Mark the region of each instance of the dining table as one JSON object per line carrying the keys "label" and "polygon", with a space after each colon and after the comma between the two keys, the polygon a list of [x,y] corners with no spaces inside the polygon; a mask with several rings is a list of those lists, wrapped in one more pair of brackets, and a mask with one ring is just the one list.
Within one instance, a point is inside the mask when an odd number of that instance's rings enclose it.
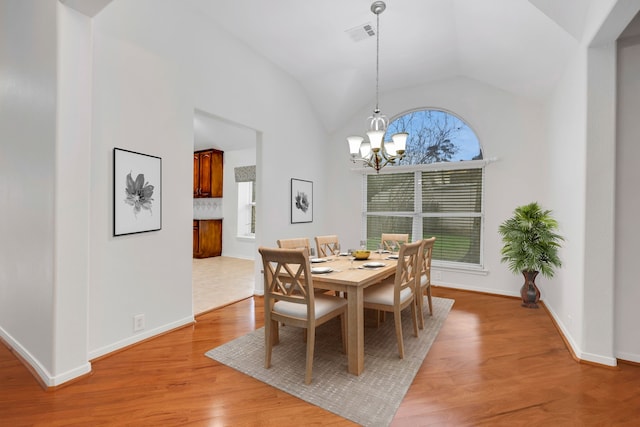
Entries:
{"label": "dining table", "polygon": [[[347,346],[348,372],[355,375],[360,375],[364,369],[364,325],[363,292],[365,288],[374,285],[395,274],[398,259],[389,258],[389,254],[382,254],[372,253],[371,258],[364,260],[351,260],[350,256],[344,255],[312,260],[312,275],[314,288],[346,293],[347,303]],[[321,273],[313,273],[313,270],[324,271]]]}

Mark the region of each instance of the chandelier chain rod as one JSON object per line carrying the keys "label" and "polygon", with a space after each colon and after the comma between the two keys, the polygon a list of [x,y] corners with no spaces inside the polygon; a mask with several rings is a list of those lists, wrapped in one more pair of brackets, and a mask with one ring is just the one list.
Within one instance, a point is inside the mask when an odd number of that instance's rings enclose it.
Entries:
{"label": "chandelier chain rod", "polygon": [[379,113],[379,46],[380,24],[379,22],[380,18],[380,13],[376,13],[377,22],[376,27],[376,84],[376,107],[375,111]]}

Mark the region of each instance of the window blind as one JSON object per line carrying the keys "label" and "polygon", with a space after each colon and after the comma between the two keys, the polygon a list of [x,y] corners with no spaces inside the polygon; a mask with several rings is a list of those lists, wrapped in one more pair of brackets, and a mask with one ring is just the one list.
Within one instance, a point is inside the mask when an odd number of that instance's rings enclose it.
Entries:
{"label": "window blind", "polygon": [[367,175],[366,204],[365,210],[367,240],[369,249],[376,249],[382,233],[406,233],[416,239],[436,236],[433,256],[434,260],[456,263],[473,264],[481,264],[481,242],[483,207],[482,201],[483,191],[483,168],[470,168],[466,169],[432,170],[374,175]]}

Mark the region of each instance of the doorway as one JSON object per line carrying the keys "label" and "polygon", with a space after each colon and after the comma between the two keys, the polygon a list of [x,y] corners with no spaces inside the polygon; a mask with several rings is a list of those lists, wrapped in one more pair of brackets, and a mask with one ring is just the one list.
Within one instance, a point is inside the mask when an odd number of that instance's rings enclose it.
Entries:
{"label": "doorway", "polygon": [[235,170],[247,166],[256,166],[256,148],[258,137],[257,131],[248,127],[195,108],[193,123],[194,134],[193,151],[215,149],[223,152],[223,198],[193,198],[193,220],[208,219],[222,219],[222,255],[218,257],[193,259],[192,276],[194,314],[199,314],[254,295],[255,272],[254,264],[256,249],[254,235],[240,235],[238,200],[238,187]]}

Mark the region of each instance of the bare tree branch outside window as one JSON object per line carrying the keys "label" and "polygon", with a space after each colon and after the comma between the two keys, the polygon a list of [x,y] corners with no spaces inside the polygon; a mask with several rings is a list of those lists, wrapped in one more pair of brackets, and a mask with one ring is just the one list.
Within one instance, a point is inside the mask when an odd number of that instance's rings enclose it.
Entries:
{"label": "bare tree branch outside window", "polygon": [[483,158],[479,142],[472,129],[464,122],[453,114],[438,110],[423,110],[412,112],[399,117],[389,124],[385,140],[390,140],[393,134],[399,132],[409,132],[405,156],[402,160],[396,163],[400,165],[409,165],[470,160],[478,160]]}

